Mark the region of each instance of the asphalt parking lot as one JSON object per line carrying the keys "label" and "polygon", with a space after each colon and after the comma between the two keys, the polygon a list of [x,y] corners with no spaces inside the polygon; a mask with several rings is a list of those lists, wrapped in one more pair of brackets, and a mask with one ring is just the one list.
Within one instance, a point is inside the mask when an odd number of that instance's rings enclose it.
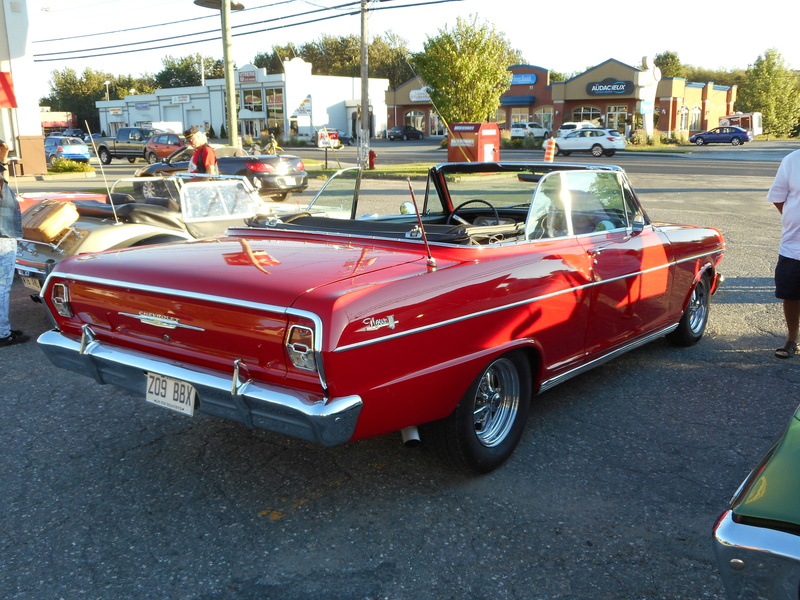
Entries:
{"label": "asphalt parking lot", "polygon": [[[724,599],[711,548],[711,526],[733,491],[779,434],[797,404],[800,360],[780,361],[771,355],[784,336],[780,307],[772,296],[772,273],[779,232],[778,212],[763,200],[771,178],[761,176],[713,177],[675,173],[631,177],[652,219],[715,226],[725,234],[729,248],[721,267],[727,280],[713,301],[707,335],[697,346],[679,350],[659,340],[536,397],[523,441],[507,464],[486,477],[468,477],[447,470],[428,448],[404,449],[397,434],[329,449],[200,415],[191,419],[145,404],[144,400],[51,367],[33,342],[2,350],[3,417],[0,421],[4,510],[0,515],[0,589],[7,600],[56,599],[306,600],[416,599],[667,600]],[[42,307],[29,301],[26,290],[17,284],[12,292],[13,323],[35,336],[50,327]]]}

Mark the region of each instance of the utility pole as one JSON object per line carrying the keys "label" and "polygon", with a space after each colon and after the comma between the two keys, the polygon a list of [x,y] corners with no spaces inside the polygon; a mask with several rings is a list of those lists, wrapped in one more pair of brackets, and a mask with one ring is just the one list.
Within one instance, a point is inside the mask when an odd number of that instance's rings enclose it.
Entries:
{"label": "utility pole", "polygon": [[360,61],[361,71],[361,104],[359,146],[359,162],[363,169],[367,167],[370,138],[370,116],[368,68],[368,31],[367,33],[368,0],[361,0],[361,57]]}
{"label": "utility pole", "polygon": [[233,63],[231,59],[231,47],[230,14],[231,10],[243,10],[244,6],[238,2],[230,0],[194,0],[194,4],[204,7],[219,10],[221,15],[221,25],[223,45],[223,58],[224,62],[227,116],[227,131],[231,145],[238,145],[238,107],[236,102],[235,89],[233,78]]}

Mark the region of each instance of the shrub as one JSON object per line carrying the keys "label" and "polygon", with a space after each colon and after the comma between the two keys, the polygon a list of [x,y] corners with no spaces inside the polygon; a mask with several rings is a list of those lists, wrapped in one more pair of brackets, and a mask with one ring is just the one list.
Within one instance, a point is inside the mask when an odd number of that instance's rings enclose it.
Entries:
{"label": "shrub", "polygon": [[646,131],[643,129],[636,129],[631,136],[631,144],[638,146],[643,146],[648,145],[648,137]]}
{"label": "shrub", "polygon": [[48,168],[48,172],[53,173],[70,173],[93,172],[96,170],[88,163],[74,161],[56,157]]}

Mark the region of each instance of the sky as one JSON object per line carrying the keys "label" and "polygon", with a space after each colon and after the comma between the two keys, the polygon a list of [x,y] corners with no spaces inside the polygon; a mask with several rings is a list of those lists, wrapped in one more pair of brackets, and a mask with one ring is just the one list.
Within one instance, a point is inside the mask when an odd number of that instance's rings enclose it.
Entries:
{"label": "sky", "polygon": [[[635,1],[618,6],[586,0],[571,0],[567,3],[523,0],[371,0],[368,24],[369,38],[392,31],[407,41],[411,52],[422,51],[425,40],[438,34],[442,28],[454,25],[458,16],[492,24],[524,58],[525,63],[564,73],[577,73],[612,58],[633,66],[640,66],[644,56],[652,57],[665,51],[676,52],[683,64],[712,69],[745,69],[770,48],[778,49],[789,68],[800,69],[800,47],[787,29],[775,28],[776,16],[798,11],[781,0],[761,0],[757,5],[733,0],[719,14],[688,10],[688,5]],[[190,0],[27,0],[34,70],[26,84],[35,86],[38,98],[48,94],[51,72],[69,67],[80,73],[87,67],[116,75],[154,74],[162,69],[164,56],[181,57],[196,53],[220,60],[223,54],[219,11],[197,6]],[[359,0],[239,0],[246,10],[231,13],[232,55],[237,67],[251,62],[258,52],[269,52],[273,45],[300,44],[317,39],[324,33],[336,35],[360,34]]]}

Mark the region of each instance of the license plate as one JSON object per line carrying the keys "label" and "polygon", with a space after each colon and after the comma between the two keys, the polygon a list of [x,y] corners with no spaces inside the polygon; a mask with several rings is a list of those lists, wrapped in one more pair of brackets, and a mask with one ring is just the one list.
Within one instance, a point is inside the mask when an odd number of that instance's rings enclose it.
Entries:
{"label": "license plate", "polygon": [[37,279],[33,277],[26,276],[22,276],[21,279],[24,286],[35,291],[40,292],[41,290],[41,282]]}
{"label": "license plate", "polygon": [[154,373],[147,373],[146,401],[190,416],[194,414],[196,391],[192,385],[181,381]]}
{"label": "license plate", "polygon": [[282,180],[283,185],[296,185],[296,179],[293,177],[283,177]]}

